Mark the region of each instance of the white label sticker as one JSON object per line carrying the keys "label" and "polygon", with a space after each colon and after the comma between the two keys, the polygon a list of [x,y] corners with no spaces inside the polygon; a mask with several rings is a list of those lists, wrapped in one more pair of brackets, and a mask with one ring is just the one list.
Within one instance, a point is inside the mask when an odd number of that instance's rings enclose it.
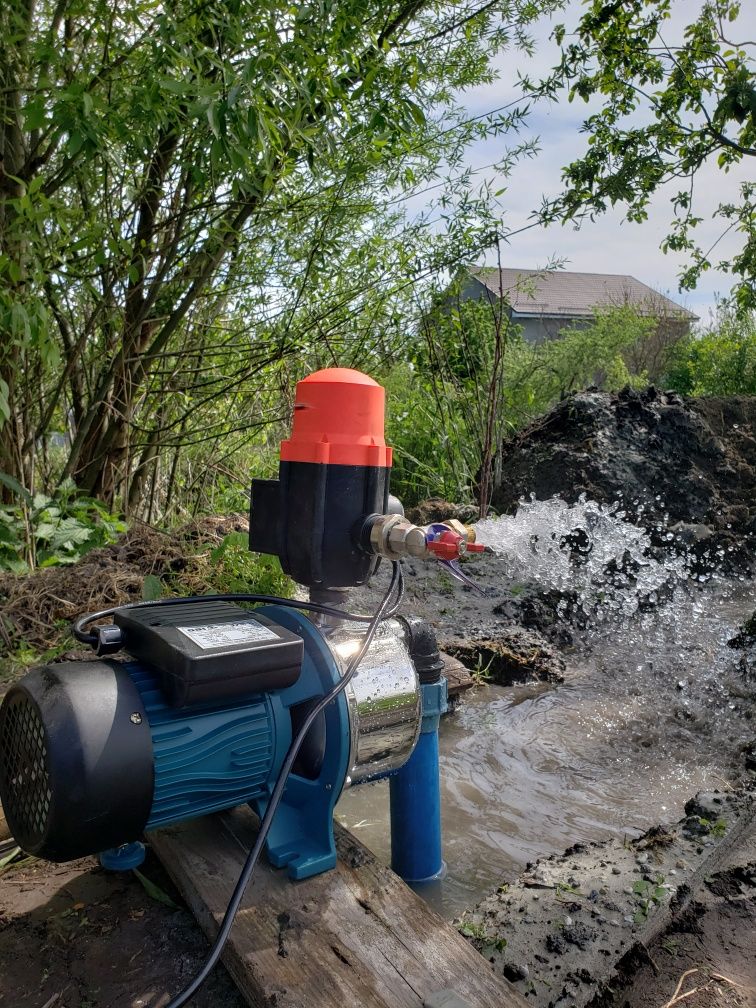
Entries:
{"label": "white label sticker", "polygon": [[206,649],[218,648],[266,640],[277,640],[279,635],[256,621],[248,620],[239,622],[202,625],[187,627],[181,626],[175,627],[201,648]]}

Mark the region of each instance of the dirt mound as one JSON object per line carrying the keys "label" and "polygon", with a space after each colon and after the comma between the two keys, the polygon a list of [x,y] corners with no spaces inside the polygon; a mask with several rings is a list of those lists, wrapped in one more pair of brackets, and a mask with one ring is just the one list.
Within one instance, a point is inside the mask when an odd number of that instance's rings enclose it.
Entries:
{"label": "dirt mound", "polygon": [[687,547],[704,560],[731,569],[748,569],[752,566],[756,539],[756,397],[686,398],[650,387],[641,392],[627,388],[615,394],[589,390],[568,397],[545,416],[502,445],[504,482],[494,495],[492,506],[501,513],[514,513],[520,500],[533,495],[541,501],[557,495],[572,504],[584,493],[600,503],[620,503],[632,519],[650,531],[660,547],[668,543],[669,531],[678,547]]}
{"label": "dirt mound", "polygon": [[75,564],[40,569],[29,575],[0,574],[0,660],[22,645],[32,651],[44,652],[65,640],[70,622],[78,615],[142,599],[144,580],[147,575],[181,574],[181,582],[203,592],[203,574],[209,561],[207,555],[197,551],[200,544],[216,545],[227,533],[246,529],[246,520],[235,514],[226,518],[206,518],[166,533],[145,525],[136,525],[114,543],[91,551]]}
{"label": "dirt mound", "polygon": [[448,651],[468,668],[486,681],[508,686],[528,681],[547,682],[562,682],[564,678],[565,664],[559,653],[538,633],[520,626],[498,628],[494,638],[470,638],[460,641],[451,641],[446,644]]}
{"label": "dirt mound", "polygon": [[480,510],[473,504],[454,504],[439,498],[430,498],[406,509],[406,516],[411,522],[422,526],[437,522],[442,522],[451,519],[456,519],[465,523],[476,521]]}

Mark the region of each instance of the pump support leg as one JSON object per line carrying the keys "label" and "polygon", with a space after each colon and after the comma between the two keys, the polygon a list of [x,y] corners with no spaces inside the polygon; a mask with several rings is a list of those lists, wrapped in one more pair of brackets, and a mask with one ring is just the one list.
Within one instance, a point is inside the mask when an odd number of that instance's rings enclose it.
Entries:
{"label": "pump support leg", "polygon": [[139,868],[145,860],[145,845],[139,841],[134,841],[118,847],[108,849],[99,853],[99,859],[102,867],[109,871],[120,872]]}
{"label": "pump support leg", "polygon": [[422,684],[422,719],[421,732],[415,749],[409,761],[390,780],[390,796],[392,869],[407,882],[417,883],[442,878],[446,869],[442,856],[438,732],[440,717],[447,709],[447,682],[443,678],[436,682]]}

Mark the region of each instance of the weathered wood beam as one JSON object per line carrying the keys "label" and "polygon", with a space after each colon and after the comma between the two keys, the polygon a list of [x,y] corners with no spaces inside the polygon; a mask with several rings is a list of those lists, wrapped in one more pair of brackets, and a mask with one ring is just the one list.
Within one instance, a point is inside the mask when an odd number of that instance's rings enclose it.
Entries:
{"label": "weathered wood beam", "polygon": [[[257,867],[224,954],[224,963],[251,1006],[286,1008],[419,1008],[433,993],[450,988],[472,1008],[524,1008],[526,1002],[457,932],[347,831],[337,825],[338,866],[334,870],[304,881],[292,882],[284,870],[275,870],[263,861]],[[151,835],[150,842],[208,936],[214,937],[241,867],[257,833],[257,820],[249,809],[242,808],[165,829]]]}

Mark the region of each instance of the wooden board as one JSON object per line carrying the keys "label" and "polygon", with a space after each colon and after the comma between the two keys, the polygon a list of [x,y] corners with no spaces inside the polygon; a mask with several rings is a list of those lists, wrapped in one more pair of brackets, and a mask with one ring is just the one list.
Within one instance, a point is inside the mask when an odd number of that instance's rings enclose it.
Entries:
{"label": "wooden board", "polygon": [[[487,961],[347,831],[337,826],[338,868],[306,881],[292,882],[284,870],[273,870],[263,859],[257,867],[224,954],[224,962],[250,1005],[290,1008],[419,1008],[429,995],[450,987],[473,1008],[525,1008],[527,1002],[502,978],[496,977]],[[150,836],[151,844],[209,937],[215,936],[227,901],[257,830],[257,821],[249,809],[243,808],[157,831]]]}
{"label": "wooden board", "polygon": [[461,693],[472,688],[475,684],[475,679],[469,671],[460,660],[443,652],[440,653],[444,663],[444,668],[443,675],[447,679],[448,687],[448,695],[451,700],[456,700]]}

